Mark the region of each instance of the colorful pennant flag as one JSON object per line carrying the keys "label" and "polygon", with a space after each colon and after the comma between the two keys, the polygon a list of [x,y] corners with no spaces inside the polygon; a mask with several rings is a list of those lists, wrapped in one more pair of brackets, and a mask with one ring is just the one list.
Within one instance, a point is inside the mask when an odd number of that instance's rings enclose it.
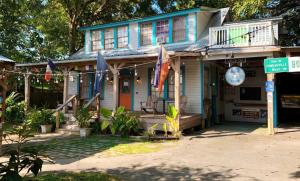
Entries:
{"label": "colorful pennant flag", "polygon": [[104,77],[106,72],[107,66],[106,62],[103,56],[98,52],[97,59],[97,63],[95,79],[94,88],[94,95],[95,95],[100,92],[101,92],[102,86],[102,81],[104,81],[103,77]]}
{"label": "colorful pennant flag", "polygon": [[158,60],[156,64],[155,71],[155,75],[153,85],[158,90],[159,94],[162,92],[163,84],[164,86],[164,81],[165,81],[167,77],[169,72],[170,58],[166,49],[165,49],[162,45],[159,51]]}
{"label": "colorful pennant flag", "polygon": [[56,66],[55,65],[51,60],[48,60],[48,62],[45,74],[45,79],[46,81],[50,81],[52,77],[52,72],[54,71]]}

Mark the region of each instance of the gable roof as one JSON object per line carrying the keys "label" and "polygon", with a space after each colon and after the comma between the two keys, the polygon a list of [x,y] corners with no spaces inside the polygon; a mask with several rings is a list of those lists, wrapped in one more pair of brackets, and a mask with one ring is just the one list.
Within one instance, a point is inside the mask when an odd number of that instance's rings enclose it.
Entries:
{"label": "gable roof", "polygon": [[199,7],[197,8],[193,8],[181,10],[169,13],[164,13],[152,16],[145,17],[141,18],[137,18],[124,21],[121,21],[103,24],[96,25],[90,26],[81,27],[79,30],[83,31],[86,30],[92,30],[119,26],[126,25],[130,23],[139,23],[149,21],[157,20],[176,16],[185,15],[190,13],[194,13],[202,11],[216,12],[219,10],[217,9],[205,7]]}
{"label": "gable roof", "polygon": [[8,58],[1,55],[0,56],[0,62],[14,63],[16,62]]}

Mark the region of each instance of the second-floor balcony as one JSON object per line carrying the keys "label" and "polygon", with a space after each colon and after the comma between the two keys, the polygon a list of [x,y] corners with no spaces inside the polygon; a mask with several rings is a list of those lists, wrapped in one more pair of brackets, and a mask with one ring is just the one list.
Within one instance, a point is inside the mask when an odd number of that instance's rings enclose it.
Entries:
{"label": "second-floor balcony", "polygon": [[266,22],[243,23],[226,24],[220,27],[211,27],[209,30],[209,43],[212,48],[221,48],[240,47],[263,46],[269,46],[276,45],[278,37],[278,24],[275,24],[271,21],[264,21]]}

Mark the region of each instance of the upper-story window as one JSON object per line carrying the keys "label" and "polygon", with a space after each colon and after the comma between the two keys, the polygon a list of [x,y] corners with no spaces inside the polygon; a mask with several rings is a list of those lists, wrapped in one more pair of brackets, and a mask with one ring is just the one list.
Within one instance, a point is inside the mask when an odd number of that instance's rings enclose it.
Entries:
{"label": "upper-story window", "polygon": [[172,34],[173,42],[178,42],[185,41],[186,39],[186,17],[184,16],[180,16],[178,17],[174,17],[173,20],[173,30]]}
{"label": "upper-story window", "polygon": [[157,21],[156,26],[156,31],[157,43],[168,43],[169,39],[169,20],[160,20],[162,21]]}
{"label": "upper-story window", "polygon": [[153,44],[152,43],[152,23],[150,22],[146,22],[148,23],[142,23],[140,27],[140,42],[142,46],[149,45]]}
{"label": "upper-story window", "polygon": [[104,34],[104,49],[113,49],[114,47],[114,29],[112,28],[108,28],[110,29],[105,29]]}
{"label": "upper-story window", "polygon": [[92,49],[91,47],[92,51],[96,51],[100,50],[100,40],[101,42],[100,35],[100,31],[98,30],[94,31],[92,31],[92,44],[91,42]]}
{"label": "upper-story window", "polygon": [[118,48],[124,48],[128,46],[128,31],[127,26],[121,26],[123,27],[118,27],[117,38],[117,44]]}

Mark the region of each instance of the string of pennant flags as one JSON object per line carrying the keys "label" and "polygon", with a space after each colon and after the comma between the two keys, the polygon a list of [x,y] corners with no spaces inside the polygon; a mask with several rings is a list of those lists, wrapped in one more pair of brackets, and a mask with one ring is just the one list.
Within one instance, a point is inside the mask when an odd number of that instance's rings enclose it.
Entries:
{"label": "string of pennant flags", "polygon": [[[52,75],[53,77],[74,76],[69,73],[71,72],[64,73],[66,72],[58,73],[52,73],[52,72],[55,68],[54,64],[51,60],[49,64],[49,61],[48,64],[46,68],[46,72],[44,73],[25,72],[13,70],[8,70],[4,69],[0,70],[4,75],[7,74],[13,74],[17,75],[19,81],[21,76],[23,76],[23,77],[27,75],[35,77],[44,76],[46,80],[49,79],[50,81]],[[202,52],[204,52],[206,57],[207,55],[208,57],[208,50],[212,47],[219,44],[223,44],[239,38],[243,38],[248,35],[249,37],[249,41],[251,41],[251,34],[262,30],[274,25],[275,24],[271,24],[269,25],[268,25],[240,35],[229,39],[224,40],[215,44],[201,47],[193,50],[192,52],[195,53],[200,53],[200,57],[203,57]],[[129,66],[125,66],[117,68],[117,70],[128,69],[133,69],[134,71],[134,75],[137,76],[137,67],[145,66],[146,65],[153,64],[157,62],[157,60],[155,61],[151,61],[143,63],[131,65]],[[93,70],[88,70],[85,72],[76,72],[77,76],[79,76],[91,74],[96,74],[96,75],[104,73],[108,74],[109,70],[110,71],[107,67],[105,70],[99,70],[91,71]],[[169,61],[179,56],[190,53],[191,52],[184,52],[180,55],[175,55],[171,57],[168,57]],[[56,78],[54,82],[58,82],[58,78]],[[39,79],[36,80],[39,81]],[[50,75],[50,79],[49,78]]]}

